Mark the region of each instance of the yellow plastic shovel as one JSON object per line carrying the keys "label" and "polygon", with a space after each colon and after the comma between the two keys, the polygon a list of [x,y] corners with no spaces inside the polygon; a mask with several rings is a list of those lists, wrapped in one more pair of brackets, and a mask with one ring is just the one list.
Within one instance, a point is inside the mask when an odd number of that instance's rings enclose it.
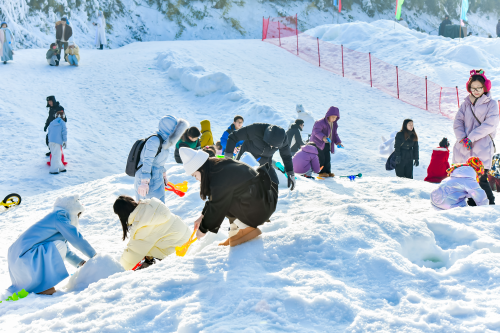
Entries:
{"label": "yellow plastic shovel", "polygon": [[194,237],[196,233],[197,229],[195,229],[187,242],[181,246],[177,246],[175,249],[176,251],[176,255],[179,256],[184,257],[187,252],[187,251],[192,244],[198,239]]}

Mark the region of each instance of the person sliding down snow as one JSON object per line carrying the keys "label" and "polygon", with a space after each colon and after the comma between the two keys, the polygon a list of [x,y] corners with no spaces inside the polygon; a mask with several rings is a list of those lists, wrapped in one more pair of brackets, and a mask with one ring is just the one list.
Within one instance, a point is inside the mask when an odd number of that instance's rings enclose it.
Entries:
{"label": "person sliding down snow", "polygon": [[29,227],[8,249],[8,267],[12,283],[9,288],[9,292],[17,292],[24,289],[28,292],[50,295],[56,292],[54,287],[60,282],[69,276],[64,263],[65,260],[77,268],[83,266],[87,262],[70,250],[68,244],[69,243],[79,251],[90,258],[96,256],[96,251],[80,233],[78,229],[80,216],[85,210],[79,199],[79,194],[56,198],[53,211],[38,222]]}
{"label": "person sliding down snow", "polygon": [[64,114],[64,110],[61,106],[57,110],[56,117],[50,124],[48,128],[48,135],[49,147],[52,156],[50,170],[49,169],[50,174],[57,174],[60,172],[67,172],[63,164],[62,165],[61,147],[66,149],[67,143],[67,132],[66,123],[62,119]]}
{"label": "person sliding down snow", "polygon": [[[159,129],[155,136],[150,137],[145,143],[140,155],[140,160],[138,165],[138,169],[135,174],[134,188],[136,192],[136,200],[155,197],[164,203],[165,198],[165,187],[168,183],[165,166],[164,167],[169,155],[169,148],[175,145],[185,130],[190,126],[186,120],[174,118],[176,117],[169,115],[163,117],[159,123]],[[160,140],[158,136],[161,136],[163,143],[160,149]]]}
{"label": "person sliding down snow", "polygon": [[[278,149],[284,164],[285,170],[288,176],[288,186],[292,191],[295,186],[295,178],[293,170],[293,165],[291,153],[286,134],[284,129],[278,126],[265,123],[256,123],[243,127],[229,135],[225,152],[225,158],[233,159],[233,152],[237,142],[244,140],[243,145],[237,156],[237,161],[247,151],[253,155],[258,162],[262,165],[267,163],[272,164],[272,157]],[[270,168],[269,173],[271,179],[274,183],[279,184],[278,178],[274,168]]]}
{"label": "person sliding down snow", "polygon": [[311,142],[301,148],[293,158],[294,173],[301,175],[304,175],[311,178],[312,172],[319,174],[324,162],[324,159],[322,155],[322,151],[317,147],[315,143]]}
{"label": "person sliding down snow", "polygon": [[467,207],[466,199],[469,198],[468,201],[469,206],[476,206],[488,205],[489,202],[485,192],[479,185],[479,178],[484,174],[484,166],[480,159],[476,157],[470,157],[466,164],[455,164],[446,171],[450,177],[442,181],[438,188],[431,193],[431,202],[434,207],[444,210],[459,207]]}
{"label": "person sliding down snow", "polygon": [[117,198],[113,206],[114,213],[119,216],[123,232],[123,241],[129,236],[130,239],[121,257],[120,262],[126,271],[134,268],[142,259],[146,259],[144,263],[140,266],[140,270],[154,263],[156,259],[161,260],[175,252],[175,246],[181,246],[188,241],[192,232],[182,220],[177,216],[171,213],[167,206],[162,202],[156,198],[141,200],[137,202],[131,197],[124,195]]}
{"label": "person sliding down snow", "polygon": [[182,135],[176,144],[176,148],[174,153],[175,161],[181,165],[182,161],[179,154],[179,148],[184,147],[195,149],[200,149],[201,147],[199,138],[201,134],[198,128],[194,126],[186,130]]}
{"label": "person sliding down snow", "polygon": [[[65,109],[59,104],[61,103],[57,102],[54,96],[48,96],[46,99],[47,103],[46,107],[50,108],[49,109],[48,114],[44,128],[44,132],[46,132],[48,127],[52,121],[56,118],[56,112],[60,110],[61,107],[63,111]],[[65,112],[62,119],[66,122],[67,122],[67,118]],[[46,145],[49,146],[48,135],[47,133],[46,138]],[[46,155],[47,156],[51,155],[49,151]]]}
{"label": "person sliding down snow", "polygon": [[286,133],[288,142],[288,146],[289,145],[291,150],[292,156],[295,155],[300,148],[306,144],[302,141],[301,132],[303,130],[304,126],[304,121],[300,119],[297,119],[290,127]]}
{"label": "person sliding down snow", "polygon": [[343,147],[342,143],[337,133],[338,125],[338,121],[340,118],[339,109],[332,106],[327,112],[324,118],[315,122],[310,140],[315,143],[317,147],[321,149],[324,159],[324,167],[320,176],[323,177],[334,177],[334,175],[331,171],[331,154],[335,154],[335,146]]}
{"label": "person sliding down snow", "polygon": [[278,185],[272,182],[269,173],[270,167],[267,163],[261,166],[256,170],[247,164],[231,159],[210,158],[206,152],[198,150],[198,151],[182,147],[180,153],[186,174],[193,176],[200,182],[200,196],[203,201],[208,199],[200,217],[194,222],[194,228],[198,230],[196,235],[199,240],[209,231],[217,233],[225,217],[229,218],[230,224],[229,238],[225,242],[218,244],[225,246],[236,246],[256,237],[262,233],[257,227],[267,222],[276,209],[278,197]]}
{"label": "person sliding down snow", "polygon": [[211,130],[211,125],[209,120],[204,120],[200,122],[201,126],[201,134],[200,143],[201,147],[210,146],[214,145],[213,136]]}
{"label": "person sliding down snow", "polygon": [[449,157],[449,143],[447,138],[443,138],[439,145],[439,147],[434,149],[431,157],[431,161],[427,170],[427,177],[423,180],[432,183],[439,183],[448,176],[446,170],[450,168],[450,165],[448,161]]}

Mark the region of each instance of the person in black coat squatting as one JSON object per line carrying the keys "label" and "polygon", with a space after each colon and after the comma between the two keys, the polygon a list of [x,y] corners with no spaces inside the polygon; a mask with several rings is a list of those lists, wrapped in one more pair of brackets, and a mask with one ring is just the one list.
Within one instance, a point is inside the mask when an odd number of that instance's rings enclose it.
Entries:
{"label": "person in black coat squatting", "polygon": [[418,137],[416,133],[411,119],[405,119],[401,131],[396,134],[395,141],[395,150],[396,166],[395,170],[398,177],[413,179],[413,165],[418,167],[419,163],[419,156]]}
{"label": "person in black coat squatting", "polygon": [[292,156],[303,146],[306,144],[302,141],[301,133],[299,133],[303,130],[304,126],[304,121],[300,119],[296,119],[294,124],[292,124],[286,133]]}
{"label": "person in black coat squatting", "polygon": [[[288,186],[292,191],[295,186],[295,177],[293,167],[292,157],[286,134],[284,129],[278,126],[265,123],[254,123],[254,124],[244,127],[230,134],[228,138],[225,153],[226,158],[232,159],[235,146],[237,142],[244,140],[242,147],[237,156],[238,161],[244,152],[250,152],[261,165],[268,163],[272,166],[272,155],[279,149],[288,179]],[[269,170],[269,175],[274,183],[279,184],[279,182],[275,169],[271,167]]]}
{"label": "person in black coat squatting", "polygon": [[[49,109],[48,113],[49,112],[44,128],[44,132],[46,132],[48,127],[50,124],[55,118],[58,111],[64,111],[64,109],[60,104],[60,103],[56,101],[55,96],[48,96],[46,99],[47,103],[46,107],[50,108]],[[63,115],[62,119],[66,122],[67,122],[66,114],[64,112]],[[46,136],[46,144],[48,147],[48,133]],[[46,155],[46,156],[50,156],[50,150]]]}
{"label": "person in black coat squatting", "polygon": [[264,224],[269,219],[276,209],[278,197],[278,185],[272,182],[269,173],[270,168],[268,163],[261,166],[256,170],[244,163],[231,159],[210,158],[206,152],[183,147],[180,150],[180,154],[186,174],[191,175],[200,181],[200,197],[204,200],[208,199],[200,217],[194,222],[194,229],[197,230],[196,237],[201,240],[208,231],[217,233],[225,217],[229,218],[230,224],[229,237],[225,242],[218,244],[225,246],[235,246],[250,240],[262,234],[258,226]]}

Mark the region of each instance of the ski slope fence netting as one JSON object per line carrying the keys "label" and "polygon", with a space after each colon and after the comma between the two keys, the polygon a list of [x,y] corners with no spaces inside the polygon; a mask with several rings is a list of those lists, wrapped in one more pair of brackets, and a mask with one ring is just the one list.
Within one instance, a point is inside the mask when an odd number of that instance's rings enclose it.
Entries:
{"label": "ski slope fence netting", "polygon": [[468,93],[458,88],[443,87],[425,78],[419,77],[375,57],[370,53],[364,53],[352,50],[343,46],[324,41],[299,31],[297,24],[298,20],[297,16],[280,17],[263,19],[263,27],[262,40],[280,47],[310,63],[347,78],[362,82],[416,107],[453,119],[459,108],[460,102],[464,100]]}

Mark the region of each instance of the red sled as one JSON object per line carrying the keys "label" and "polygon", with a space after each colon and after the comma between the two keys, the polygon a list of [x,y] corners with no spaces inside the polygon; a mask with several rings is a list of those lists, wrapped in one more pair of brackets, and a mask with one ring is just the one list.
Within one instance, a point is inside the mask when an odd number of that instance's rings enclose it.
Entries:
{"label": "red sled", "polygon": [[[62,147],[61,148],[61,160],[64,166],[65,166],[69,163],[65,162],[64,155]],[[50,159],[47,163],[48,167],[49,166],[51,165],[51,161],[50,163],[52,156],[50,153]]]}

